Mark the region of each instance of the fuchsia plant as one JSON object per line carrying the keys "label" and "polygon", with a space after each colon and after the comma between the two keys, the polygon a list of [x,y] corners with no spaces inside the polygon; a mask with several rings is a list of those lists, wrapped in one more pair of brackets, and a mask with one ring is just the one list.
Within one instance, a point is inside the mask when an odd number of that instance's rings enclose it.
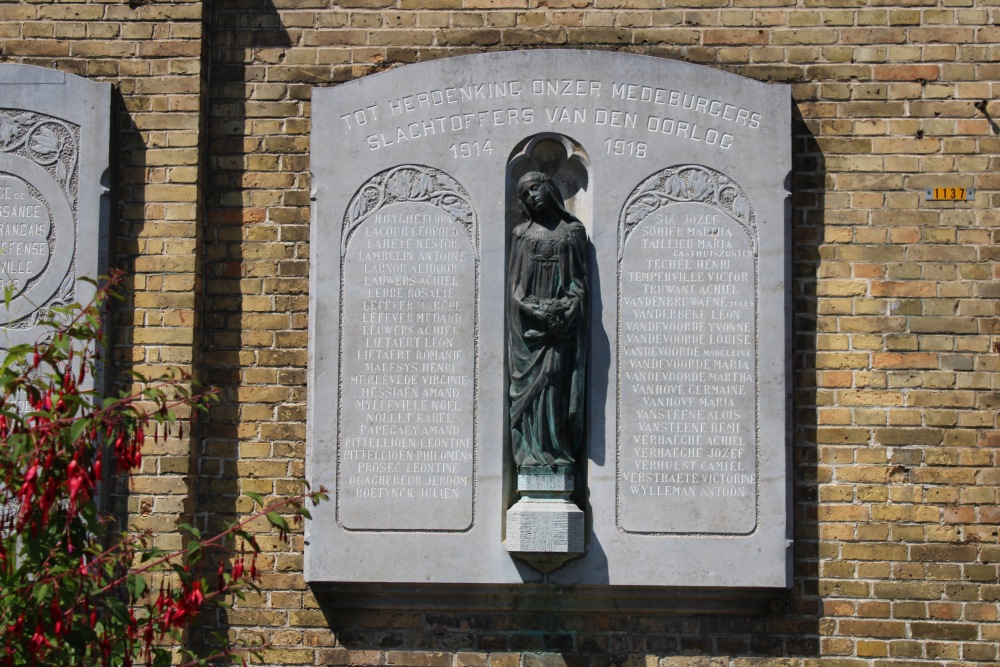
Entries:
{"label": "fuchsia plant", "polygon": [[203,657],[178,647],[182,631],[207,607],[224,607],[248,590],[256,590],[258,542],[244,528],[263,516],[285,541],[290,527],[285,515],[296,521],[310,517],[306,506],[327,498],[322,490],[266,504],[261,496],[249,493],[256,511],[217,536],[205,537],[191,525],[178,526],[190,538],[183,550],[167,551],[154,547],[151,533],[118,529],[116,520],[100,511],[95,496],[108,458],[119,475],[130,476],[140,465],[145,437],[157,439],[184,414],[206,412],[215,392],[190,389],[193,381],[180,373],[152,380],[133,374],[138,391],[113,398],[100,396],[91,386],[102,355],[103,315],[123,278],[117,273],[99,288],[90,304],[55,310],[45,323],[50,333],[42,343],[11,347],[0,370],[0,506],[7,506],[0,516],[0,630],[3,634],[0,667],[27,665],[177,665],[204,665],[222,660],[244,662],[254,648],[232,646],[224,637]]}

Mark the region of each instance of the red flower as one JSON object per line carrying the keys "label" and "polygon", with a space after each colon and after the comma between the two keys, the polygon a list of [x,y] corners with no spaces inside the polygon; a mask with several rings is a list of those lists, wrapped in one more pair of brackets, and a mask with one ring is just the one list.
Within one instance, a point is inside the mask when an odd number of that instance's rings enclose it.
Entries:
{"label": "red flower", "polygon": [[40,650],[42,646],[51,647],[51,644],[44,635],[42,625],[38,624],[30,641],[30,645],[36,650]]}

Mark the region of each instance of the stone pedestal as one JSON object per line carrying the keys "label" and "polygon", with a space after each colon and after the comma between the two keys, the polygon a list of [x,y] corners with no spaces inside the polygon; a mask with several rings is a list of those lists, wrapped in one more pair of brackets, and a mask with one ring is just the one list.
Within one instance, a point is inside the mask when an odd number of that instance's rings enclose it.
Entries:
{"label": "stone pedestal", "polygon": [[573,474],[567,469],[553,473],[549,471],[540,472],[522,471],[518,474],[518,491],[521,497],[516,504],[506,512],[506,549],[510,554],[527,562],[542,572],[548,572],[584,553],[584,512],[569,500],[573,487]]}

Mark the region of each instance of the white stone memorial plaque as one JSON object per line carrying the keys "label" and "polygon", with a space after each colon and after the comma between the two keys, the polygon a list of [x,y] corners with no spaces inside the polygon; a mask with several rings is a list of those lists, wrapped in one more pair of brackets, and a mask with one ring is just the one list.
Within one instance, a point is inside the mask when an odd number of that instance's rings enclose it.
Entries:
{"label": "white stone memorial plaque", "polygon": [[[743,209],[742,220],[701,200],[696,203],[669,197],[669,184],[665,190],[641,189],[634,199],[631,224],[627,212],[619,274],[618,388],[619,398],[619,527],[635,533],[750,534],[756,526],[756,339],[756,229],[749,209]],[[717,176],[694,167],[670,171],[659,180],[690,178],[718,190]],[[745,202],[745,196],[730,185],[731,200]]]}
{"label": "white stone memorial plaque", "polygon": [[[791,164],[790,89],[680,62],[616,53],[548,50],[474,55],[412,65],[313,92],[312,165],[314,196],[311,247],[307,473],[311,484],[329,488],[334,500],[317,508],[307,527],[306,577],[313,585],[359,582],[494,584],[543,581],[564,585],[783,587],[790,583],[786,402],[786,186]],[[569,501],[581,514],[559,510],[550,518],[514,512],[518,472],[512,459],[507,378],[508,259],[513,229],[524,221],[515,184],[528,172],[543,172],[558,186],[567,217],[582,223],[589,244],[585,434]],[[550,531],[553,551],[580,553],[570,523],[583,520],[583,554],[545,573],[512,556],[524,538],[546,543],[539,531]]]}
{"label": "white stone memorial plaque", "polygon": [[[82,277],[95,279],[106,272],[109,216],[110,85],[92,82],[77,76],[29,65],[0,64],[0,287],[10,298],[8,306],[0,296],[0,354],[16,344],[33,344],[47,333],[40,323],[50,308],[76,302],[87,303],[93,294],[93,285],[77,280]],[[0,514],[17,511],[15,506],[0,506]]]}
{"label": "white stone memorial plaque", "polygon": [[0,306],[0,323],[4,338],[0,347],[34,342],[41,333],[38,322],[49,307],[90,300],[92,286],[77,281],[81,276],[95,279],[106,270],[110,131],[110,86],[61,72],[28,65],[1,64],[0,69],[0,91],[4,92],[0,108],[0,286],[10,290],[10,307]]}

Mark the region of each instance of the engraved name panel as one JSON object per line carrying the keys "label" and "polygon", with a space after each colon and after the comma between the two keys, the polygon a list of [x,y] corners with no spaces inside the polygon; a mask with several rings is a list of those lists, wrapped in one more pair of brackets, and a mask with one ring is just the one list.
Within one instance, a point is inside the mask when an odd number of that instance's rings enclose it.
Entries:
{"label": "engraved name panel", "polygon": [[[757,404],[756,255],[751,213],[737,200],[736,214],[747,218],[743,222],[713,199],[718,187],[702,201],[689,201],[703,194],[686,187],[706,173],[693,169],[678,172],[677,179],[633,209],[628,237],[623,246],[619,268],[618,401],[620,434],[618,445],[618,523],[623,531],[645,533],[745,534],[753,532],[757,521]],[[728,197],[741,196],[732,184]]]}
{"label": "engraved name panel", "polygon": [[[399,192],[404,196],[377,207],[350,231],[343,262],[341,397],[337,495],[338,522],[347,530],[418,531],[463,531],[472,525],[474,504],[475,355],[477,288],[477,258],[470,231],[471,207],[458,199],[438,198],[435,206],[418,188]],[[424,172],[413,170],[408,175],[417,180]]]}

